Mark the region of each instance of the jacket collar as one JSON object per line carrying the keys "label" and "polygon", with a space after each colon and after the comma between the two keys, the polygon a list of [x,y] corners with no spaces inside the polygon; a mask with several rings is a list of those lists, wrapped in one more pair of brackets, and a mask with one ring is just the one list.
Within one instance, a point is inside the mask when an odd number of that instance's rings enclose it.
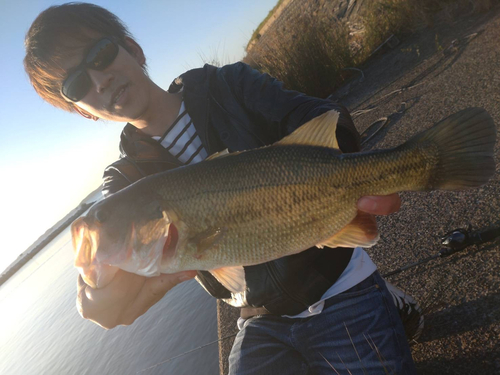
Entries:
{"label": "jacket collar", "polygon": [[[217,68],[208,64],[201,68],[190,70],[173,80],[167,92],[173,93],[182,92],[184,103],[203,145],[209,154],[220,150],[219,142],[214,132],[209,131],[209,105],[210,101],[209,94],[210,77],[214,74]],[[121,134],[120,151],[122,157],[130,157],[136,160],[147,160],[151,161],[160,160],[164,160],[178,164],[180,163],[155,140],[129,123],[124,128]]]}
{"label": "jacket collar", "polygon": [[215,152],[221,151],[224,147],[221,143],[219,138],[216,132],[212,131],[212,124],[209,120],[211,115],[210,110],[213,99],[211,93],[210,86],[212,78],[217,74],[217,67],[206,64],[202,68],[194,69],[186,72],[174,80],[170,86],[168,91],[174,93],[182,91],[183,99],[187,110],[191,118],[202,143],[209,155]]}
{"label": "jacket collar", "polygon": [[174,157],[159,143],[151,137],[140,130],[128,122],[122,132],[120,138],[120,149],[121,157],[128,157],[133,159],[136,161],[162,161],[174,164],[176,166],[181,166],[180,162]]}

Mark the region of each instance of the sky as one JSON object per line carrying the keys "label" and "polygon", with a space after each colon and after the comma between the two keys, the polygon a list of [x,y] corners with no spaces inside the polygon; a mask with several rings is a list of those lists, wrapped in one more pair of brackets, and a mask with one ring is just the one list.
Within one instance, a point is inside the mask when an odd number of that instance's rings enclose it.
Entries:
{"label": "sky", "polygon": [[[0,62],[0,111],[1,115],[0,158],[0,190],[2,201],[0,215],[0,273],[41,235],[80,203],[82,199],[99,186],[104,168],[118,158],[119,134],[125,124],[86,120],[78,115],[64,112],[49,105],[39,98],[31,86],[23,67],[25,34],[38,14],[50,6],[64,3],[67,1],[29,0],[0,0],[0,44],[2,51]],[[204,62],[215,58],[224,63],[238,62],[244,55],[244,49],[253,31],[275,5],[278,0],[129,0],[105,0],[92,2],[107,9],[122,19],[145,52],[150,77],[161,87],[167,89],[171,81],[186,70],[202,66]]]}

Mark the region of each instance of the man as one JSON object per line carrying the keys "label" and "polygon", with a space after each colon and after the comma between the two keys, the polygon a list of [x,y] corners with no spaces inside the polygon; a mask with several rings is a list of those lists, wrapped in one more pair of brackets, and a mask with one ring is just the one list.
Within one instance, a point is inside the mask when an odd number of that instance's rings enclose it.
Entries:
{"label": "man", "polygon": [[[283,89],[281,83],[240,63],[219,68],[208,66],[187,72],[173,82],[167,92],[158,86],[146,74],[144,53],[118,18],[104,9],[91,4],[71,3],[49,8],[37,17],[26,36],[25,68],[35,89],[43,99],[56,106],[94,120],[103,119],[127,123],[122,133],[120,147],[122,157],[106,169],[104,175],[103,194],[107,196],[148,175],[201,161],[210,154],[226,149],[240,151],[272,144],[313,118],[327,111],[337,110],[340,114],[336,135],[342,152],[359,152],[359,136],[346,109],[340,105]],[[230,357],[230,373],[235,374],[331,374],[332,367],[347,369],[353,374],[366,372],[373,374],[386,373],[386,368],[397,374],[414,374],[415,370],[400,318],[394,303],[405,304],[408,311],[418,314],[417,330],[422,327],[416,303],[382,279],[366,253],[361,248],[313,249],[261,265],[244,267],[248,289],[244,295],[234,296],[208,272],[189,271],[149,278],[120,271],[106,288],[94,290],[78,279],[77,304],[81,315],[108,329],[123,324],[131,324],[179,283],[195,277],[211,295],[241,308],[240,329]],[[383,197],[363,197],[358,203],[358,209],[373,214],[388,214],[399,210],[400,201],[397,195]]]}

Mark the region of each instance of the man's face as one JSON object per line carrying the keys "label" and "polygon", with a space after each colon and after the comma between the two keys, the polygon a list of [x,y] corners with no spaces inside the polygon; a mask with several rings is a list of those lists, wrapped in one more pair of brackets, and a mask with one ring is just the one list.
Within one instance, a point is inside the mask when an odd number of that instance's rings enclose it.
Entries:
{"label": "man's face", "polygon": [[[131,122],[143,116],[148,107],[150,90],[153,83],[145,74],[141,66],[143,59],[142,51],[138,45],[131,41],[127,41],[127,45],[131,49],[132,55],[120,45],[118,54],[112,63],[103,70],[85,69],[91,81],[91,86],[87,94],[79,101],[74,104],[88,113],[103,119],[121,122]],[[71,71],[81,63],[86,56],[88,48],[82,48],[62,62],[63,68],[67,71]],[[132,56],[133,52],[137,52],[136,56]]]}

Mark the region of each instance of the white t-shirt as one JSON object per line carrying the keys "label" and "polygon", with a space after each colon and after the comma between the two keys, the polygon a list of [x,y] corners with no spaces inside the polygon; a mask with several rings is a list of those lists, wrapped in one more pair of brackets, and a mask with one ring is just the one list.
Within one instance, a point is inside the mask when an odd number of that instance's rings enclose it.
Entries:
{"label": "white t-shirt", "polygon": [[316,315],[322,312],[325,300],[341,293],[353,287],[361,282],[371,275],[377,268],[364,249],[360,247],[356,247],[353,252],[351,259],[344,271],[338,279],[323,295],[320,300],[312,305],[308,309],[297,315],[291,316],[285,316],[291,318],[302,318]]}

